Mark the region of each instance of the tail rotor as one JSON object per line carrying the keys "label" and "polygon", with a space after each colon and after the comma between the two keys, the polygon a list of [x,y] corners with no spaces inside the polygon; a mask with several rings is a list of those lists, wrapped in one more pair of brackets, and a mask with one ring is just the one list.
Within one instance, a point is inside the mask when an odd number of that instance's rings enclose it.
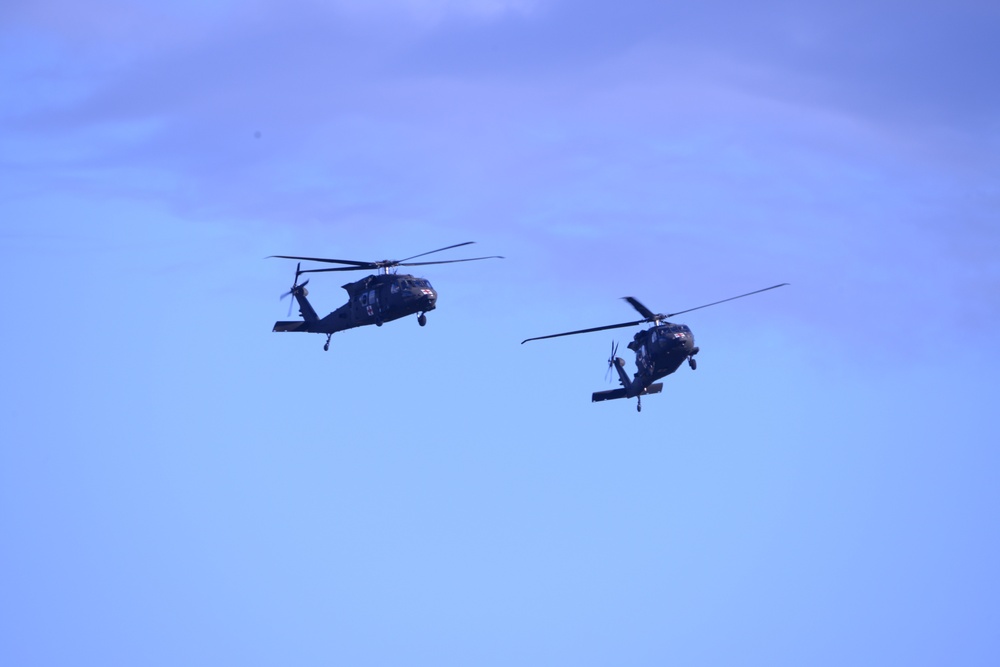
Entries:
{"label": "tail rotor", "polygon": [[[294,280],[291,289],[287,292],[281,295],[280,299],[282,300],[290,296],[296,295],[300,289],[304,295],[307,293],[304,288],[308,284],[309,280],[308,279],[303,283],[300,286],[297,281],[302,272],[301,269],[301,262],[297,266]],[[291,315],[294,299],[289,300],[288,316],[290,317]]]}
{"label": "tail rotor", "polygon": [[608,360],[608,368],[605,377],[605,381],[611,383],[611,372],[613,367],[615,363],[618,346],[617,342],[613,341],[611,349],[611,354]]}

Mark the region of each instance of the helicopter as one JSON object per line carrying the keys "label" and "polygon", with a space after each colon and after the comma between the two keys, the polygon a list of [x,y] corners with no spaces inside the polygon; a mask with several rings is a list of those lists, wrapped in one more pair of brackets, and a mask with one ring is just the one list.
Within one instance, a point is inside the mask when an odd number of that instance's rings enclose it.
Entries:
{"label": "helicopter", "polygon": [[[298,260],[292,288],[280,298],[291,296],[298,302],[302,321],[276,321],[272,332],[302,332],[326,334],[326,341],[323,348],[327,352],[333,333],[373,324],[377,326],[415,313],[420,327],[427,325],[426,313],[436,308],[437,293],[427,280],[407,274],[389,273],[389,270],[401,266],[417,266],[475,261],[503,257],[491,256],[439,261],[413,262],[409,260],[475,243],[470,241],[430,251],[399,260],[362,261],[278,255],[268,257]],[[321,319],[308,300],[307,279],[299,285],[298,281],[301,274],[376,269],[379,273],[342,286],[348,293],[349,301]],[[301,261],[307,261],[346,265],[341,267],[316,269],[301,269]]]}
{"label": "helicopter", "polygon": [[693,371],[698,367],[695,357],[699,351],[690,328],[686,325],[668,322],[669,318],[679,315],[788,285],[787,282],[719,301],[665,315],[654,313],[632,296],[622,298],[644,317],[640,320],[525,339],[522,344],[532,341],[634,326],[653,322],[653,327],[637,332],[627,347],[635,352],[637,371],[630,380],[624,368],[626,360],[616,356],[618,347],[616,343],[612,343],[611,355],[608,361],[609,369],[614,368],[617,372],[622,388],[592,393],[592,402],[634,397],[638,399],[637,410],[641,412],[641,396],[662,392],[662,383],[657,381],[675,372],[686,360]]}

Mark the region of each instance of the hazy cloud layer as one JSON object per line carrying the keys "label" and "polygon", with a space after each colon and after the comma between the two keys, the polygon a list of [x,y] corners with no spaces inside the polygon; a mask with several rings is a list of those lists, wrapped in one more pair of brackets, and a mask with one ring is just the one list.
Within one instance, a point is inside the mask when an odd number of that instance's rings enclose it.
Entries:
{"label": "hazy cloud layer", "polygon": [[[966,289],[995,314],[996,259],[997,235],[997,87],[987,84],[992,63],[1000,61],[996,10],[981,3],[914,5],[857,2],[822,8],[781,2],[692,5],[656,2],[400,2],[389,3],[313,2],[169,6],[108,2],[94,7],[57,3],[8,7],[4,41],[18,55],[4,68],[4,123],[16,131],[1,138],[9,194],[40,193],[51,187],[145,199],[187,215],[349,228],[376,220],[433,220],[446,227],[485,226],[516,232],[550,249],[557,269],[580,265],[561,251],[567,242],[584,255],[620,238],[640,266],[654,265],[684,247],[723,257],[749,250],[757,263],[816,270],[890,294],[903,279],[947,302]],[[836,286],[828,297],[842,309]]]}

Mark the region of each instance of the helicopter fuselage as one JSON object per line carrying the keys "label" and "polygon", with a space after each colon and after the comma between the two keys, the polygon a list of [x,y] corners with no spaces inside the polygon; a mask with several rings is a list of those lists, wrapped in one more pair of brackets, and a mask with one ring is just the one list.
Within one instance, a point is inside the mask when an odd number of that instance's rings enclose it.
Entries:
{"label": "helicopter fuselage", "polygon": [[332,318],[345,310],[347,315],[340,315],[338,319],[353,319],[356,323],[352,326],[362,326],[368,324],[378,324],[391,321],[410,315],[418,314],[434,310],[436,306],[437,293],[427,280],[406,274],[381,274],[368,276],[356,282],[341,286],[349,293],[349,302],[323,319]]}
{"label": "helicopter fuselage", "polygon": [[635,352],[637,370],[633,383],[637,391],[660,379],[673,373],[687,360],[697,353],[698,349],[695,345],[693,335],[688,325],[664,322],[654,327],[637,333],[627,347]]}
{"label": "helicopter fuselage", "polygon": [[424,314],[436,308],[437,293],[427,280],[406,274],[377,274],[342,286],[349,294],[349,301],[321,319],[307,299],[308,292],[302,284],[292,290],[292,294],[299,304],[302,321],[275,323],[274,331],[291,331],[330,334],[357,327],[374,324],[380,326],[384,323],[415,314],[422,326],[425,321]]}
{"label": "helicopter fuselage", "polygon": [[641,411],[641,396],[660,393],[662,386],[657,380],[674,373],[686,359],[692,369],[696,368],[694,357],[700,349],[694,345],[694,336],[686,325],[667,322],[657,322],[655,327],[638,332],[627,347],[636,353],[637,372],[630,379],[624,369],[626,360],[614,356],[615,345],[608,363],[617,371],[622,388],[613,390],[594,392],[591,400],[595,402],[623,398],[638,398],[637,409]]}

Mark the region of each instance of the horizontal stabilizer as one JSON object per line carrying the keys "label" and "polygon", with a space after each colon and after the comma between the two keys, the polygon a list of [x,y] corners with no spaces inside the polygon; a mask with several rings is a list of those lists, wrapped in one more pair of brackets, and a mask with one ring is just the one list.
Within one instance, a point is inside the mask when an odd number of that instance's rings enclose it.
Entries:
{"label": "horizontal stabilizer", "polygon": [[297,331],[308,332],[308,323],[300,320],[300,321],[276,321],[272,330],[274,332],[292,332]]}
{"label": "horizontal stabilizer", "polygon": [[624,398],[626,397],[626,391],[623,387],[619,389],[596,392],[592,393],[592,402],[596,402],[615,399]]}
{"label": "horizontal stabilizer", "polygon": [[[624,398],[628,396],[625,388],[592,393],[592,402],[596,402]],[[662,392],[662,383],[656,383],[649,386],[640,393],[643,395],[655,394]]]}

